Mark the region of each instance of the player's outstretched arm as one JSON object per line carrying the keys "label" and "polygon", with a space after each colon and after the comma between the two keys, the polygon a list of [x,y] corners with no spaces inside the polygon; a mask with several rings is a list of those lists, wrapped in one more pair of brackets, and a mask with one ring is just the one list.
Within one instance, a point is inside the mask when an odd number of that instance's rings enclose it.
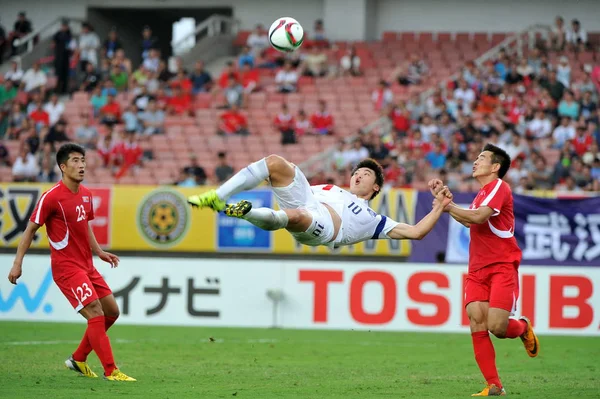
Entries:
{"label": "player's outstretched arm", "polygon": [[470,224],[481,224],[487,222],[489,218],[493,215],[494,211],[493,209],[487,206],[483,206],[476,209],[464,209],[459,207],[454,204],[451,204],[448,210],[449,214],[459,222],[462,220]]}
{"label": "player's outstretched arm", "polygon": [[111,253],[105,251],[101,248],[96,239],[90,224],[88,224],[88,228],[90,244],[92,251],[102,260],[110,264],[112,268],[118,267],[120,259],[115,255]]}
{"label": "player's outstretched arm", "polygon": [[415,225],[411,225],[403,223],[397,225],[392,230],[388,232],[388,236],[393,239],[407,239],[420,240],[423,238],[432,230],[436,223],[444,212],[445,207],[449,205],[452,200],[452,195],[448,188],[446,187],[439,191],[434,202],[432,211],[428,214]]}
{"label": "player's outstretched arm", "polygon": [[22,236],[18,246],[16,255],[11,269],[8,276],[9,281],[13,284],[16,284],[18,279],[22,274],[22,265],[23,259],[33,240],[34,236],[37,231],[41,226],[37,224],[30,221],[27,226]]}

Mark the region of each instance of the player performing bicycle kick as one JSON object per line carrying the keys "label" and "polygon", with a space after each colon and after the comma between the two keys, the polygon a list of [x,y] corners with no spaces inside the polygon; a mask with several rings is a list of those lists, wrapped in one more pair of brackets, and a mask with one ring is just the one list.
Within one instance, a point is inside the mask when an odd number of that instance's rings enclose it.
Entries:
{"label": "player performing bicycle kick", "polygon": [[[372,239],[421,239],[429,233],[452,200],[452,193],[445,187],[436,195],[432,211],[416,224],[412,225],[397,222],[383,215],[378,214],[369,207],[369,201],[379,193],[383,185],[383,169],[377,162],[371,159],[366,159],[357,164],[352,173],[349,192],[332,184],[311,186],[300,169],[280,156],[271,155],[247,166],[218,188],[199,195],[189,197],[188,201],[193,207],[210,208],[218,212],[223,211],[228,216],[243,219],[264,230],[287,229],[299,243],[310,246],[324,246],[336,248]],[[235,204],[226,204],[229,197],[256,187],[267,180],[279,204],[280,210],[262,207],[254,209],[249,201],[243,200]]]}

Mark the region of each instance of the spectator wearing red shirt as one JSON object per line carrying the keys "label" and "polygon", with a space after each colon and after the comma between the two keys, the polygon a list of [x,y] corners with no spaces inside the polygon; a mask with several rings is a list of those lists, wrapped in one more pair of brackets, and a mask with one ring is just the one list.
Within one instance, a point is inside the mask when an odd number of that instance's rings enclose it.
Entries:
{"label": "spectator wearing red shirt", "polygon": [[218,122],[217,131],[217,135],[231,135],[236,134],[245,136],[249,134],[248,129],[248,125],[246,116],[239,111],[239,105],[233,104],[229,110],[222,113]]}
{"label": "spectator wearing red shirt", "polygon": [[232,76],[236,81],[240,82],[240,77],[238,73],[235,69],[233,61],[229,61],[226,65],[221,74],[218,81],[218,85],[221,90],[226,89],[229,85],[229,80]]}
{"label": "spectator wearing red shirt", "polygon": [[396,132],[403,135],[410,129],[410,113],[406,107],[405,103],[402,100],[392,111],[390,115],[390,119],[392,120],[392,124]]}
{"label": "spectator wearing red shirt", "polygon": [[100,110],[100,119],[101,123],[111,126],[120,122],[122,113],[121,107],[119,103],[115,101],[115,96],[113,93],[109,93],[107,102]]}
{"label": "spectator wearing red shirt", "polygon": [[175,86],[173,92],[173,96],[168,99],[167,104],[167,110],[169,114],[174,115],[182,115],[187,114],[193,117],[192,101],[190,95],[182,90],[181,86]]}
{"label": "spectator wearing red shirt", "polygon": [[334,120],[332,115],[327,111],[327,106],[325,100],[319,100],[319,111],[315,112],[311,117],[311,123],[316,134],[328,135],[333,133]]}
{"label": "spectator wearing red shirt", "polygon": [[103,167],[110,167],[113,163],[115,144],[113,141],[113,137],[111,133],[107,134],[98,142],[97,151],[101,158],[103,162]]}
{"label": "spectator wearing red shirt", "polygon": [[281,141],[282,145],[292,144],[296,144],[296,137],[294,128],[295,126],[295,119],[289,111],[287,104],[283,102],[281,111],[274,119],[274,125],[277,130],[279,130],[282,136],[282,140]]}
{"label": "spectator wearing red shirt", "polygon": [[125,142],[115,148],[116,156],[119,158],[121,166],[115,177],[118,179],[123,176],[129,171],[142,164],[143,151],[138,142],[139,141],[135,133],[128,133]]}
{"label": "spectator wearing red shirt", "polygon": [[180,70],[177,74],[175,78],[171,81],[171,87],[174,89],[178,87],[182,90],[182,92],[188,95],[192,92],[193,86],[192,82],[186,75],[184,70]]}
{"label": "spectator wearing red shirt", "polygon": [[36,104],[36,107],[34,111],[30,113],[30,117],[34,122],[36,126],[36,127],[45,126],[49,126],[50,122],[49,115],[43,108],[42,102],[38,101]]}
{"label": "spectator wearing red shirt", "polygon": [[426,142],[422,139],[422,133],[418,130],[414,130],[412,136],[407,139],[406,143],[406,147],[411,153],[418,149],[423,153],[426,154],[430,152],[432,147],[430,143]]}
{"label": "spectator wearing red shirt", "polygon": [[259,78],[260,80],[259,71],[252,68],[250,64],[244,63],[241,68],[241,72],[240,76],[242,85],[244,90],[244,94],[250,94],[258,88]]}
{"label": "spectator wearing red shirt", "polygon": [[585,126],[577,126],[577,133],[576,137],[572,139],[572,143],[575,153],[580,157],[587,152],[588,152],[593,142],[593,136],[587,132]]}

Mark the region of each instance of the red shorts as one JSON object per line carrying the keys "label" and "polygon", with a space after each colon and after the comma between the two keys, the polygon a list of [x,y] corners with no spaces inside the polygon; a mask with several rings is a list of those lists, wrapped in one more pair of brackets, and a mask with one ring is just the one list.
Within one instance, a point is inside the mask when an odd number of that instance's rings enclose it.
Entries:
{"label": "red shorts", "polygon": [[489,307],[503,309],[512,313],[516,312],[516,305],[519,294],[519,286],[518,269],[511,263],[502,263],[491,265],[469,273],[466,279],[465,288],[465,304],[478,301],[485,302],[489,302]]}
{"label": "red shorts", "polygon": [[57,277],[59,278],[53,279],[63,294],[77,312],[90,303],[113,293],[99,272],[94,267],[94,271],[89,274],[82,270],[73,274]]}

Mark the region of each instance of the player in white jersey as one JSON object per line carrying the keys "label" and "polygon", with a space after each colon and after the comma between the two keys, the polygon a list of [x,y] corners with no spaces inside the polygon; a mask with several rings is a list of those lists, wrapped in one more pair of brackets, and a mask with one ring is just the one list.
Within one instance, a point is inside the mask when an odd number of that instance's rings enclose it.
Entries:
{"label": "player in white jersey", "polygon": [[[452,195],[447,188],[442,189],[435,198],[432,211],[415,225],[399,223],[370,209],[367,203],[379,193],[383,185],[383,170],[377,162],[371,159],[362,160],[353,170],[349,191],[330,185],[311,186],[300,169],[280,156],[271,155],[249,165],[241,170],[217,189],[202,194],[189,197],[188,202],[195,207],[224,211],[227,216],[242,218],[265,230],[276,230],[286,228],[300,243],[310,246],[323,245],[333,247],[348,245],[371,239],[420,239],[430,232],[442,214],[444,209],[452,200]],[[253,208],[249,201],[241,201],[236,204],[226,204],[227,199],[235,194],[255,188],[266,180],[270,185],[281,210],[276,211],[269,208]]]}

